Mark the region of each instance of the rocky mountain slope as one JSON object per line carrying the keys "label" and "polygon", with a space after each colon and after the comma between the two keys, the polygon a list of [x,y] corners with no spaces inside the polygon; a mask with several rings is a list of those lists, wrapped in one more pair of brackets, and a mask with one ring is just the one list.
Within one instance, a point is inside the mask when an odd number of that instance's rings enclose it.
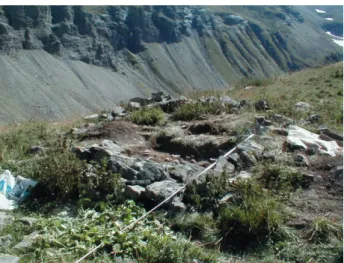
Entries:
{"label": "rocky mountain slope", "polygon": [[0,122],[12,122],[35,118],[55,119],[84,114],[100,108],[113,107],[115,102],[140,95],[147,95],[156,90],[163,90],[173,94],[199,89],[229,88],[242,78],[256,78],[265,77],[342,60],[343,50],[325,32],[330,30],[324,26],[336,22],[336,28],[342,27],[341,21],[327,21],[312,7],[242,7],[238,6],[224,7],[131,6],[3,6],[0,10],[0,100],[2,106],[0,110]]}

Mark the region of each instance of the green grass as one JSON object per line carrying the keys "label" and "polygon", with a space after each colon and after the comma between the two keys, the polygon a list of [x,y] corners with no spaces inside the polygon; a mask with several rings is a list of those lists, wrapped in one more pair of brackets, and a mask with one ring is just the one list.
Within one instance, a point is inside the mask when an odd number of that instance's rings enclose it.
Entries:
{"label": "green grass", "polygon": [[143,109],[136,110],[131,113],[131,119],[134,123],[142,125],[159,125],[163,124],[165,120],[165,116],[163,111],[159,108],[141,108]]}
{"label": "green grass", "polygon": [[46,123],[42,122],[28,122],[18,126],[11,126],[4,128],[0,135],[0,163],[10,160],[19,159],[23,159],[27,157],[28,150],[34,145],[45,146],[49,145],[51,140],[50,140],[53,135],[51,130]]}
{"label": "green grass", "polygon": [[[343,95],[342,97],[343,83],[342,75],[343,67],[343,63],[337,63],[325,67],[306,70],[276,78],[275,82],[266,86],[254,87],[248,90],[243,89],[239,87],[233,91],[229,91],[228,94],[235,99],[259,100],[264,99],[268,101],[271,107],[273,113],[282,114],[295,119],[305,118],[312,114],[317,114],[321,115],[321,123],[327,126],[340,134],[343,130]],[[300,101],[307,102],[312,106],[311,110],[307,112],[294,111],[293,106]]]}
{"label": "green grass", "polygon": [[328,219],[323,217],[318,217],[320,218],[317,218],[312,222],[311,229],[309,233],[310,237],[309,240],[315,243],[327,243],[331,241],[331,239],[336,239],[340,241],[342,241],[343,237],[343,229],[342,225],[339,224]]}

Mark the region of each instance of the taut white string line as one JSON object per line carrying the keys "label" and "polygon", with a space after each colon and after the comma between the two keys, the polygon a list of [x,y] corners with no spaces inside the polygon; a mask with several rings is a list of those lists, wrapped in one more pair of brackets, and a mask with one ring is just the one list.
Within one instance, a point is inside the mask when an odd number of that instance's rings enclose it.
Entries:
{"label": "taut white string line", "polygon": [[[195,179],[205,173],[209,170],[216,165],[217,161],[216,161],[210,165],[204,170],[199,174],[193,178],[190,182],[187,183],[169,196],[164,200],[156,206],[134,221],[125,227],[121,230],[118,232],[123,232],[127,230],[146,217],[160,207],[169,200],[182,190]],[[104,245],[103,241],[102,243],[99,244],[99,245],[92,249],[86,254],[75,262],[75,263],[79,263],[80,262]],[[225,154],[224,157],[226,157],[234,151],[237,147],[238,146],[236,146]],[[250,136],[243,141],[241,143],[248,140],[254,136],[254,134],[251,134]]]}

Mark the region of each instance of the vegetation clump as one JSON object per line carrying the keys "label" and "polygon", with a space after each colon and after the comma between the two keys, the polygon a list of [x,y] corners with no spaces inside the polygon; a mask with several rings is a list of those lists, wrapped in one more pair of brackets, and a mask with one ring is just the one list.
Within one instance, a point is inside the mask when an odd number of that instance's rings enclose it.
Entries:
{"label": "vegetation clump", "polygon": [[220,102],[198,102],[194,103],[191,103],[185,104],[180,107],[173,113],[172,118],[175,120],[185,120],[183,121],[197,120],[201,119],[206,115],[218,115],[222,113],[223,112],[229,112],[230,108],[228,105],[224,105]]}
{"label": "vegetation clump", "polygon": [[255,168],[255,172],[263,187],[267,189],[270,189],[277,192],[291,192],[303,187],[305,185],[301,173],[287,166],[279,165],[268,163],[263,163]]}
{"label": "vegetation clump", "polygon": [[159,125],[163,124],[165,116],[163,111],[159,108],[152,107],[154,108],[144,108],[136,110],[131,113],[131,118],[134,123],[142,125]]}

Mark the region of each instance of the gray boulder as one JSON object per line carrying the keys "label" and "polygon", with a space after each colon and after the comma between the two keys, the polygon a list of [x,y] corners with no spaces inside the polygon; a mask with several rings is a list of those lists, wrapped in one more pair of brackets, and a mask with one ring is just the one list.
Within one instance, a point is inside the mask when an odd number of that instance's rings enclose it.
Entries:
{"label": "gray boulder", "polygon": [[4,254],[0,254],[0,262],[3,263],[19,263],[20,259],[19,257],[12,255]]}
{"label": "gray boulder", "polygon": [[172,194],[182,187],[182,185],[170,180],[163,180],[165,181],[156,182],[146,187],[145,192],[146,197],[147,197],[152,200],[159,202],[164,200]]}
{"label": "gray boulder", "polygon": [[170,205],[170,208],[172,212],[177,213],[183,212],[187,209],[186,208],[185,204],[181,201],[179,197],[175,197],[174,199],[173,197],[173,200]]}
{"label": "gray boulder", "polygon": [[239,105],[239,103],[228,96],[223,96],[221,97],[220,97],[219,101],[225,105],[227,105],[235,107]]}
{"label": "gray boulder", "polygon": [[137,200],[141,198],[144,195],[145,189],[144,187],[137,185],[127,185],[125,191],[125,195],[129,198],[133,200]]}
{"label": "gray boulder", "polygon": [[8,213],[2,212],[0,210],[0,230],[9,224],[10,224],[14,221],[14,217],[10,215],[6,214]]}
{"label": "gray boulder", "polygon": [[234,165],[227,161],[226,157],[222,156],[221,155],[218,159],[216,164],[214,168],[214,171],[218,173],[226,172],[227,173],[233,173],[235,169]]}
{"label": "gray boulder", "polygon": [[109,159],[108,163],[108,167],[113,173],[117,173],[127,180],[132,181],[130,184],[139,184],[140,181],[145,183],[139,185],[146,185],[148,181],[150,183],[152,182],[164,180],[168,178],[168,174],[166,170],[164,165],[150,161],[144,161],[137,158],[128,157],[123,155],[117,154],[113,154]]}
{"label": "gray boulder", "polygon": [[202,169],[202,168],[197,165],[187,164],[178,164],[168,167],[168,170],[170,177],[178,181],[179,182],[185,182],[195,174],[203,170]]}
{"label": "gray boulder", "polygon": [[252,140],[247,140],[249,141],[245,141],[238,145],[237,148],[238,151],[241,152],[245,151],[249,153],[253,153],[258,159],[261,156],[264,150],[264,147],[256,142]]}
{"label": "gray boulder", "polygon": [[35,231],[29,235],[25,236],[23,240],[13,247],[13,249],[16,249],[24,251],[31,247],[35,239],[36,239],[40,236],[39,233],[40,232]]}
{"label": "gray boulder", "polygon": [[238,165],[238,164],[240,161],[240,157],[238,153],[235,152],[231,154],[227,157],[227,160],[233,164],[234,166]]}
{"label": "gray boulder", "polygon": [[113,155],[122,152],[122,148],[118,145],[109,140],[103,140],[99,145],[95,145],[90,148],[89,151],[91,155],[91,159],[96,162],[100,163],[104,158],[108,158]]}
{"label": "gray boulder", "polygon": [[153,162],[148,162],[144,161],[142,162],[136,163],[134,167],[137,169],[137,167],[139,172],[138,177],[138,179],[143,180],[160,181],[168,178],[168,175],[164,168],[161,164]]}
{"label": "gray boulder", "polygon": [[136,180],[138,177],[139,173],[140,172],[130,167],[133,166],[138,159],[124,156],[122,155],[112,155],[109,160],[108,163],[108,169],[110,169],[113,173],[117,173],[121,175],[124,178],[128,180]]}

